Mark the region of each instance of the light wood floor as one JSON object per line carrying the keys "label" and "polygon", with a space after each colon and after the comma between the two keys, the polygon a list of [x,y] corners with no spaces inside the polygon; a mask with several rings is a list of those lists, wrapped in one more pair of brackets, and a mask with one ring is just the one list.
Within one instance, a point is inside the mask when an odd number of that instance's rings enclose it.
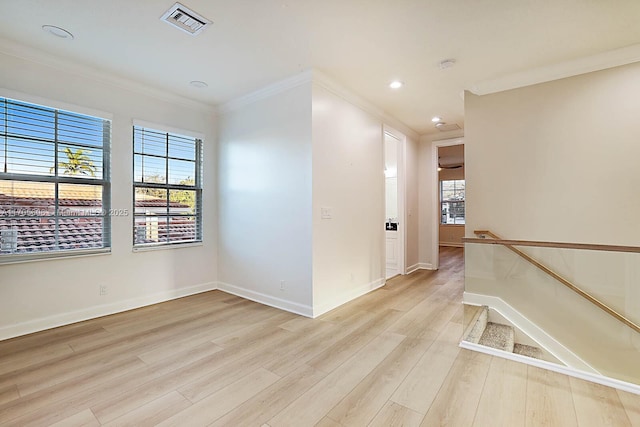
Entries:
{"label": "light wood floor", "polygon": [[640,397],[536,368],[458,348],[464,321],[461,300],[463,277],[462,250],[443,247],[440,272],[423,271],[391,280],[386,286],[314,320],[300,317],[217,291],[202,294],[15,339],[0,342],[0,424],[22,426],[160,425],[183,426],[420,426],[640,426]]}

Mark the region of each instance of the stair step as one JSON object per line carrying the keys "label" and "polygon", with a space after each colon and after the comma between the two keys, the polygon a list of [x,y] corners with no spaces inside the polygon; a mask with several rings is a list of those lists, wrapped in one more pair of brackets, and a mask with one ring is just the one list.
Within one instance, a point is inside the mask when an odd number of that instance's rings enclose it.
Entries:
{"label": "stair step", "polygon": [[489,314],[489,310],[488,306],[483,306],[476,315],[472,323],[467,329],[464,340],[470,342],[529,357],[544,360],[544,353],[540,348],[528,345],[515,343],[515,330],[512,326],[490,322],[488,320]]}
{"label": "stair step", "polygon": [[542,351],[540,348],[532,346],[521,344],[515,344],[514,347],[513,353],[522,355],[538,359],[542,359],[543,355]]}
{"label": "stair step", "polygon": [[487,306],[483,306],[472,328],[465,338],[466,341],[471,342],[477,344],[479,342],[488,322],[489,310]]}
{"label": "stair step", "polygon": [[484,331],[478,343],[479,344],[498,349],[509,352],[514,352],[515,334],[513,327],[492,322],[488,322]]}

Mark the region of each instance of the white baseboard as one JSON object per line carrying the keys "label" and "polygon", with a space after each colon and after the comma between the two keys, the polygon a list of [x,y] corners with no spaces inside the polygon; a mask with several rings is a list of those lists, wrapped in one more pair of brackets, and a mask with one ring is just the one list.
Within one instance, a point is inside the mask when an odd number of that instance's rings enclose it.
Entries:
{"label": "white baseboard", "polygon": [[344,304],[383,286],[385,283],[385,278],[381,278],[374,281],[354,289],[332,298],[330,301],[313,307],[313,317],[315,318]]}
{"label": "white baseboard", "polygon": [[430,263],[417,263],[413,265],[408,267],[407,270],[406,274],[410,274],[418,270],[434,270],[433,265]]}
{"label": "white baseboard", "polygon": [[3,340],[87,320],[96,318],[138,308],[216,289],[215,282],[211,282],[189,287],[164,291],[131,299],[105,304],[94,306],[84,309],[41,318],[0,328],[0,340]]}
{"label": "white baseboard", "polygon": [[420,269],[419,264],[417,263],[408,267],[407,266],[406,274],[410,274]]}
{"label": "white baseboard", "polygon": [[573,367],[565,366],[546,361],[525,356],[469,342],[462,340],[459,345],[462,348],[483,353],[502,358],[507,359],[548,370],[599,384],[635,394],[640,395],[640,385],[634,384],[604,376],[597,373],[582,371]]}
{"label": "white baseboard", "polygon": [[596,375],[600,375],[600,373],[574,353],[568,349],[507,303],[499,297],[490,296],[466,292],[464,292],[463,301],[465,304],[478,305],[485,305],[497,312],[548,352],[567,366],[582,372],[588,372]]}
{"label": "white baseboard", "polygon": [[308,317],[313,317],[313,310],[311,306],[301,304],[269,295],[247,289],[223,282],[217,282],[217,289],[253,301],[266,305],[297,314]]}

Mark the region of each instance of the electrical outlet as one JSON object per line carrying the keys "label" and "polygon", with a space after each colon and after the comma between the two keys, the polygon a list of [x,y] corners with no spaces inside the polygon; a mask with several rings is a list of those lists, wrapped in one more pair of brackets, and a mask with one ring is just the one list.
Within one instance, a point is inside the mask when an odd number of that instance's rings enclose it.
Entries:
{"label": "electrical outlet", "polygon": [[107,285],[100,285],[99,290],[99,292],[100,296],[104,296],[108,294],[108,289]]}
{"label": "electrical outlet", "polygon": [[332,219],[333,217],[332,208],[328,207],[321,207],[321,219]]}
{"label": "electrical outlet", "polygon": [[285,291],[285,286],[286,284],[284,280],[281,280],[280,283],[280,289],[281,291]]}

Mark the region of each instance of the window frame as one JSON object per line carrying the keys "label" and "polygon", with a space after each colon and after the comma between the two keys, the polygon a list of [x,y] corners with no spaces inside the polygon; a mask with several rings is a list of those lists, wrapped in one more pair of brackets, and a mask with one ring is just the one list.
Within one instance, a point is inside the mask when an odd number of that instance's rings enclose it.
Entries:
{"label": "window frame", "polygon": [[[466,190],[466,183],[465,179],[445,179],[439,181],[440,183],[439,189],[440,219],[440,225],[446,225],[450,226],[455,225],[461,225],[461,226],[466,224],[466,191],[465,193],[465,197],[461,200],[443,200],[444,184],[446,182],[453,182],[454,188],[454,192],[456,191],[455,182],[463,182],[465,186],[464,189]],[[463,222],[456,222],[456,218],[454,215],[454,222],[452,223],[442,222],[443,214],[443,205],[446,203],[456,203],[461,204],[464,208],[464,215]]]}
{"label": "window frame", "polygon": [[[202,184],[203,154],[204,134],[134,119],[132,129],[132,169],[133,175],[132,214],[133,218],[132,225],[132,246],[133,252],[200,246],[203,242],[203,225],[202,202],[203,188]],[[172,217],[184,217],[184,214],[170,214],[170,190],[195,191],[195,213],[191,216],[195,216],[195,239],[176,241],[168,241],[145,243],[136,243],[136,218],[148,216],[144,214],[136,214],[136,192],[138,188],[143,188],[167,191],[167,199],[166,212],[161,216],[168,219]],[[150,155],[136,151],[135,141],[137,128],[164,135],[167,139],[164,156],[154,155],[150,157],[160,158],[165,161],[166,183],[157,183],[136,181],[136,155],[146,156]],[[182,138],[192,138],[195,144],[194,167],[194,186],[169,183],[169,160],[185,161],[185,159],[170,157],[168,139],[170,135]],[[169,232],[168,221],[167,222],[167,233]]]}
{"label": "window frame", "polygon": [[[60,221],[69,216],[61,214],[59,187],[66,184],[95,186],[102,188],[101,211],[99,215],[75,215],[70,218],[101,218],[102,222],[101,243],[103,247],[93,248],[62,249],[17,253],[0,253],[0,265],[63,258],[104,254],[110,254],[112,245],[111,210],[111,162],[112,116],[107,113],[10,91],[0,90],[0,102],[4,104],[5,114],[5,128],[0,130],[0,138],[5,144],[5,154],[9,138],[20,141],[31,141],[49,144],[53,147],[53,175],[43,175],[32,173],[6,172],[0,167],[0,180],[21,183],[44,183],[53,184],[53,214],[45,217],[54,220],[55,236],[55,246],[60,245]],[[59,138],[60,128],[59,117],[61,113],[77,116],[83,116],[102,121],[102,145],[99,150],[102,155],[102,178],[64,175],[59,174],[60,162],[59,155],[61,146],[95,150],[99,147],[87,143],[66,141]],[[8,106],[11,102],[36,110],[53,112],[54,122],[54,139],[39,138],[23,134],[8,133]],[[0,218],[20,219],[20,215],[7,215]],[[43,218],[42,214],[25,217],[26,218]]]}

